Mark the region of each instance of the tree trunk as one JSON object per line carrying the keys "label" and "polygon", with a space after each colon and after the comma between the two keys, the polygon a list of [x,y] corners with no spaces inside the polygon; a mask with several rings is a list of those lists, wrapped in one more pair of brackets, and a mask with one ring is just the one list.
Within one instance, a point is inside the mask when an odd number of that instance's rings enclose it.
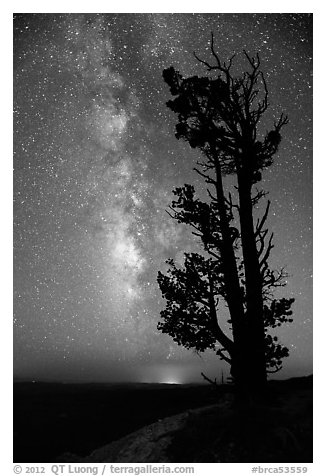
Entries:
{"label": "tree trunk", "polygon": [[215,159],[215,169],[216,175],[215,184],[219,217],[223,244],[223,248],[221,255],[223,267],[223,271],[226,289],[226,299],[229,309],[232,326],[233,337],[235,346],[240,345],[240,341],[242,340],[244,315],[243,298],[239,282],[239,278],[234,250],[230,232],[229,222],[228,222],[221,170],[219,160]]}
{"label": "tree trunk", "polygon": [[251,196],[251,187],[239,186],[240,214],[240,221],[246,282],[247,306],[246,313],[244,312],[242,291],[240,287],[236,261],[227,216],[221,170],[217,159],[216,164],[216,190],[220,222],[224,248],[222,253],[224,269],[225,282],[227,289],[227,301],[231,319],[234,344],[231,359],[231,374],[235,382],[237,401],[246,406],[251,402],[254,397],[263,391],[266,381],[265,338],[263,318],[263,304],[260,271],[254,233]]}
{"label": "tree trunk", "polygon": [[253,210],[251,196],[251,183],[248,177],[244,177],[238,174],[239,198],[239,209],[242,245],[246,285],[246,298],[245,329],[243,336],[247,350],[245,359],[248,363],[248,367],[247,371],[250,384],[254,391],[258,391],[264,388],[267,378],[266,367],[265,344],[265,334],[263,312],[263,302],[261,277],[259,259],[256,246],[253,218]]}

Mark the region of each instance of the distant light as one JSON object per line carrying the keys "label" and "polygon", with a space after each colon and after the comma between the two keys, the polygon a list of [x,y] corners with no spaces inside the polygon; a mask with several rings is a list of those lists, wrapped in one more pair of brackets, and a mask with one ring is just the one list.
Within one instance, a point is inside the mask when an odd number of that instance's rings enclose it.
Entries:
{"label": "distant light", "polygon": [[166,380],[163,380],[158,383],[167,384],[181,384],[181,382],[175,379],[170,379]]}

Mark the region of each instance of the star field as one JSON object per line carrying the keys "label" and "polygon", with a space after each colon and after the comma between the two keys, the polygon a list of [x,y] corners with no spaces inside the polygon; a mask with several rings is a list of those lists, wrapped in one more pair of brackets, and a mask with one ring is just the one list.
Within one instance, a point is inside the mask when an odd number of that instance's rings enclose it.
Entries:
{"label": "star field", "polygon": [[200,371],[218,374],[223,366],[214,355],[206,353],[201,358],[176,346],[168,336],[161,335],[156,329],[160,311],[164,306],[156,280],[158,270],[163,270],[168,256],[181,260],[184,251],[193,250],[196,245],[188,231],[173,221],[165,211],[172,198],[172,189],[187,182],[202,187],[191,167],[199,155],[174,137],[175,118],[165,105],[170,93],[162,78],[162,70],[172,65],[184,75],[206,75],[206,70],[194,60],[193,51],[209,60],[210,31],[214,31],[217,50],[223,59],[237,52],[236,69],[243,66],[242,50],[260,54],[270,93],[271,106],[266,115],[266,130],[283,110],[289,115],[289,123],[284,130],[280,151],[273,166],[266,171],[262,184],[272,202],[269,227],[275,233],[274,266],[286,266],[289,276],[283,295],[295,297],[294,323],[280,331],[283,343],[289,346],[291,354],[279,376],[310,374],[312,364],[312,16],[304,14],[23,14],[14,16],[14,369],[16,376],[81,380],[162,380],[191,381],[200,379]]}

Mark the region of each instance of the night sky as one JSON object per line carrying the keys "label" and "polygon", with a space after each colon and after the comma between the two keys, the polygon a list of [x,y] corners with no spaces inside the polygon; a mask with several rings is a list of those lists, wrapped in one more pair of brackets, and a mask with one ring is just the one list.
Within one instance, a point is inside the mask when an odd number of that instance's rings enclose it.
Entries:
{"label": "night sky", "polygon": [[200,190],[201,182],[192,169],[200,155],[174,136],[175,116],[164,104],[170,99],[169,89],[162,79],[162,70],[172,65],[184,75],[206,75],[206,70],[194,59],[193,52],[210,61],[209,43],[211,30],[215,35],[216,50],[224,60],[236,52],[235,71],[243,66],[243,48],[253,56],[258,50],[269,88],[271,105],[262,128],[263,133],[283,111],[289,115],[289,123],[283,130],[283,140],[273,166],[265,171],[262,183],[272,203],[268,225],[276,236],[271,266],[285,266],[290,276],[279,296],[295,297],[293,323],[280,328],[281,341],[291,350],[278,377],[306,375],[312,372],[312,14],[150,14],[14,14],[14,375],[19,378],[88,381],[188,382],[201,380],[200,371],[218,379],[227,369],[212,351],[199,355],[176,345],[169,336],[161,334],[156,328],[164,304],[156,280],[157,272],[166,270],[165,260],[171,257],[181,264],[183,251],[198,251],[198,243],[186,228],[172,220],[165,211],[173,197],[172,189],[185,183],[192,183]]}

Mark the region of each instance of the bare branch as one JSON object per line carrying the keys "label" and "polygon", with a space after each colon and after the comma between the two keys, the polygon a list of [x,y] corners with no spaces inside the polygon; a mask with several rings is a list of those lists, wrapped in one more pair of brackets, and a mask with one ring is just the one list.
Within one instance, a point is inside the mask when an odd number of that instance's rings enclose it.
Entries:
{"label": "bare branch", "polygon": [[172,207],[170,205],[169,208],[173,210],[174,214],[173,216],[168,210],[165,210],[166,213],[173,219],[177,219],[176,214]]}
{"label": "bare branch", "polygon": [[213,380],[212,380],[208,377],[202,372],[201,373],[201,377],[202,375],[203,379],[207,381],[211,384],[215,386],[217,386],[216,377],[213,382]]}
{"label": "bare branch", "polygon": [[266,251],[261,261],[260,262],[260,267],[261,267],[265,264],[266,264],[268,259],[270,255],[271,250],[275,247],[274,246],[272,243],[272,239],[273,241],[274,234],[272,233],[269,240]]}
{"label": "bare branch", "polygon": [[234,54],[229,60],[228,64],[227,66],[225,62],[222,64],[220,59],[218,55],[215,50],[214,43],[214,35],[212,31],[211,34],[211,38],[210,47],[212,55],[215,58],[217,65],[214,66],[209,63],[206,61],[199,58],[195,52],[193,53],[196,59],[206,67],[208,71],[216,70],[222,72],[225,76],[228,87],[232,84],[233,86],[233,78],[231,77],[230,70],[232,66],[233,60],[236,55]]}
{"label": "bare branch", "polygon": [[230,70],[232,66],[233,60],[236,56],[236,54],[234,54],[234,56],[233,54],[229,60],[229,64],[227,68],[229,70]]}
{"label": "bare branch", "polygon": [[206,66],[208,71],[214,70],[219,68],[218,67],[210,65],[209,63],[204,60],[203,60],[197,56],[195,52],[193,52],[193,53],[195,57],[198,61]]}
{"label": "bare branch", "polygon": [[281,115],[278,121],[279,122],[274,122],[274,126],[277,131],[279,131],[284,125],[288,124],[288,116],[283,113],[281,113]]}
{"label": "bare branch", "polygon": [[271,202],[268,199],[266,209],[263,216],[261,220],[258,218],[256,226],[255,235],[257,236],[262,229],[262,228],[264,225],[268,216],[269,211]]}
{"label": "bare branch", "polygon": [[204,169],[205,171],[210,170],[214,168],[214,164],[199,162],[201,161],[196,161],[197,165],[198,165]]}
{"label": "bare branch", "polygon": [[220,260],[220,256],[213,252],[212,249],[207,247],[206,250],[211,256],[218,260]]}
{"label": "bare branch", "polygon": [[214,184],[217,182],[211,178],[211,177],[206,174],[205,174],[197,169],[198,168],[193,168],[194,171],[204,178],[206,183],[210,183]]}
{"label": "bare branch", "polygon": [[214,196],[208,188],[206,190],[208,194],[212,201],[217,202],[217,197]]}
{"label": "bare branch", "polygon": [[265,266],[262,273],[262,285],[264,289],[264,292],[265,296],[271,295],[270,287],[271,288],[283,287],[287,284],[286,283],[285,279],[289,276],[288,274],[283,267],[279,270],[270,270],[265,264]]}
{"label": "bare branch", "polygon": [[202,233],[199,233],[192,231],[191,233],[195,236],[202,238],[203,234],[202,236]]}
{"label": "bare branch", "polygon": [[265,190],[260,190],[256,189],[257,191],[256,195],[251,198],[252,204],[254,206],[263,198],[267,195],[268,195],[268,192],[263,191]]}
{"label": "bare branch", "polygon": [[216,355],[217,355],[222,359],[220,360],[225,360],[226,362],[230,364],[232,363],[231,359],[224,354],[222,349],[220,349],[216,351]]}
{"label": "bare branch", "polygon": [[260,65],[260,58],[258,52],[256,55],[256,60],[254,57],[250,57],[246,51],[247,50],[243,50],[244,53],[247,59],[254,71],[257,71]]}
{"label": "bare branch", "polygon": [[227,199],[225,196],[225,200],[227,204],[227,205],[231,208],[229,209],[236,208],[238,211],[240,208],[238,204],[234,204],[232,198],[231,192],[229,192],[228,197]]}
{"label": "bare branch", "polygon": [[215,51],[214,46],[214,35],[212,31],[211,33],[211,50],[212,54],[216,60],[217,61],[218,69],[224,72],[225,72],[229,71],[224,67],[222,65],[219,57]]}
{"label": "bare branch", "polygon": [[257,248],[258,257],[260,257],[262,254],[264,250],[265,246],[265,238],[268,232],[268,230],[262,230],[264,231],[259,231],[259,233],[257,235],[256,244],[258,245],[259,242],[259,248]]}

